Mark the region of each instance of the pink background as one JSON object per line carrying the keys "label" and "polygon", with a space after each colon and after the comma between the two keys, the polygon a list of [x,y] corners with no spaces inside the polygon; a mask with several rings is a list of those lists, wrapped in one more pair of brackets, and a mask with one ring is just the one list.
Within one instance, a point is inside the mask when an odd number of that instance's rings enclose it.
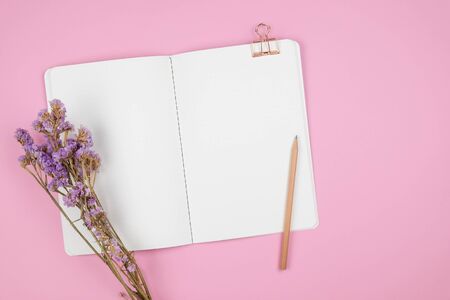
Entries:
{"label": "pink background", "polygon": [[46,68],[57,65],[125,57],[178,53],[183,51],[244,43],[253,39],[252,29],[261,19],[272,25],[275,36],[299,40],[301,46],[321,225],[315,230],[295,233],[292,238],[289,267],[286,272],[277,271],[281,236],[276,235],[152,251],[139,252],[137,256],[156,300],[251,299],[450,299],[450,116],[450,1],[277,1],[199,0],[187,2],[164,1],[10,1],[0,0],[0,140],[1,191],[0,224],[0,299],[118,299],[120,287],[106,268],[94,257],[69,257],[64,253],[58,213],[44,194],[15,161],[20,151],[12,137],[17,126],[29,126],[37,111],[45,106],[43,73]]}

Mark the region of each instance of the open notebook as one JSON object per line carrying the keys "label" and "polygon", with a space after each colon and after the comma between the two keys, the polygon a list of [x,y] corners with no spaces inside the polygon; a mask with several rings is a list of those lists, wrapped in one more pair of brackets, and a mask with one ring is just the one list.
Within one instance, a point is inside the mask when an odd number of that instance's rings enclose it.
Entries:
{"label": "open notebook", "polygon": [[[250,45],[244,45],[190,52],[171,56],[144,57],[97,62],[51,68],[44,74],[48,101],[57,97],[66,104],[69,118],[77,127],[81,124],[92,130],[95,147],[103,159],[100,173],[97,177],[96,189],[111,221],[130,250],[152,249],[282,232],[287,188],[290,151],[291,144],[296,134],[299,138],[299,156],[292,225],[292,229],[311,229],[318,225],[312,164],[298,43],[291,40],[277,41],[281,54],[254,58],[250,52]],[[66,252],[71,255],[92,253],[63,219],[63,233]],[[67,209],[74,219],[80,217]]]}

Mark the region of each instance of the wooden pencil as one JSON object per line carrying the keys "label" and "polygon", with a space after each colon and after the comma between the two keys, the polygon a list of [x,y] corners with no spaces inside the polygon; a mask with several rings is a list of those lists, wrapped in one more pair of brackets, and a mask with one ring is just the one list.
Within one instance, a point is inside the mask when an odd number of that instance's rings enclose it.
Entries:
{"label": "wooden pencil", "polygon": [[283,236],[282,239],[281,258],[280,269],[285,270],[287,266],[288,250],[290,232],[292,213],[293,203],[295,184],[296,171],[297,167],[298,147],[298,140],[297,135],[294,140],[291,148],[291,152],[288,185],[288,191],[287,195],[285,215]]}

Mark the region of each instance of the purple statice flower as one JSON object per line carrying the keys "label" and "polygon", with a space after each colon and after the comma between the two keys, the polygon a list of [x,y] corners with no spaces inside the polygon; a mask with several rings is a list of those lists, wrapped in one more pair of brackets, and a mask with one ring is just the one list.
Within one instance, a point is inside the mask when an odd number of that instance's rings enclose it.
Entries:
{"label": "purple statice flower", "polygon": [[[50,116],[49,112],[45,109],[44,109],[40,111],[37,116],[37,119],[32,122],[32,125],[33,129],[37,131],[37,132],[46,133],[46,128],[52,129],[52,126],[50,126]],[[45,126],[44,124],[45,122]]]}
{"label": "purple statice flower", "polygon": [[92,197],[89,197],[87,200],[87,205],[91,207],[96,207],[97,203],[96,204],[96,199]]}
{"label": "purple statice flower", "polygon": [[79,200],[68,196],[64,196],[63,198],[63,202],[66,207],[73,207],[77,204],[77,200]]}
{"label": "purple statice flower", "polygon": [[59,128],[57,128],[59,132],[71,131],[75,128],[74,127],[70,122],[66,121],[62,123],[57,127]]}
{"label": "purple statice flower", "polygon": [[81,198],[86,197],[89,193],[89,192],[85,186],[81,182],[77,182],[74,186],[69,192],[63,199],[64,204],[69,207],[73,207],[74,206],[78,203]]}
{"label": "purple statice flower", "polygon": [[31,161],[28,155],[22,155],[18,157],[18,160],[21,166],[24,167],[28,166],[31,162]]}
{"label": "purple statice flower", "polygon": [[65,107],[62,101],[58,99],[54,99],[50,101],[50,105],[52,112],[55,111],[61,111],[65,116],[66,111]]}
{"label": "purple statice flower", "polygon": [[84,147],[82,147],[76,151],[75,156],[80,162],[82,162],[87,169],[86,170],[88,173],[96,171],[99,169],[101,163],[100,156],[94,151],[88,148]]}
{"label": "purple statice flower", "polygon": [[116,261],[117,263],[121,263],[121,259],[122,260],[120,256],[113,253],[112,255],[111,253],[111,256],[115,262]]}
{"label": "purple statice flower", "polygon": [[69,184],[69,176],[66,168],[61,162],[54,160],[51,154],[47,152],[49,148],[46,146],[40,146],[42,147],[37,147],[35,152],[38,164],[45,174],[53,178],[49,183],[48,186],[49,189],[54,191],[60,188]]}
{"label": "purple statice flower", "polygon": [[49,116],[49,113],[47,109],[43,109],[39,111],[37,115],[38,116],[38,120],[47,119],[48,117],[45,117],[48,115]]}
{"label": "purple statice flower", "polygon": [[83,176],[83,171],[80,161],[78,159],[74,159],[74,164],[75,172],[76,172],[78,177],[82,178],[84,175]]}
{"label": "purple statice flower", "polygon": [[40,132],[42,131],[42,123],[37,119],[32,122],[32,127],[35,131]]}
{"label": "purple statice flower", "polygon": [[22,167],[25,167],[35,161],[35,153],[38,147],[34,142],[32,137],[30,135],[27,130],[20,128],[16,130],[15,135],[16,140],[21,144],[25,152],[25,155],[23,155],[18,158],[19,162]]}
{"label": "purple statice flower", "polygon": [[52,157],[54,161],[58,162],[62,160],[66,159],[72,154],[70,150],[65,147],[63,148],[61,148],[55,152],[52,153]]}
{"label": "purple statice flower", "polygon": [[53,133],[53,127],[54,129],[52,122],[49,120],[47,120],[42,122],[42,125],[45,131],[51,134]]}
{"label": "purple statice flower", "polygon": [[41,148],[36,151],[36,157],[39,164],[41,168],[45,173],[47,175],[52,176],[56,169],[55,168],[55,162],[50,154],[45,151],[46,150]]}
{"label": "purple statice flower", "polygon": [[111,238],[109,241],[110,243],[114,248],[114,250],[118,251],[117,252],[121,251],[117,240],[115,238]]}
{"label": "purple statice flower", "polygon": [[66,112],[66,110],[64,105],[59,99],[55,99],[51,101],[50,100],[51,116],[52,116],[54,120],[58,122],[58,124],[65,122]]}
{"label": "purple statice flower", "polygon": [[34,144],[26,145],[23,147],[26,153],[30,155],[35,156],[37,151],[39,151],[39,146],[33,143]]}
{"label": "purple statice flower", "polygon": [[77,136],[76,138],[78,143],[83,147],[85,148],[89,148],[93,146],[93,141],[91,132],[86,128],[84,127],[80,127],[78,131]]}
{"label": "purple statice flower", "polygon": [[20,155],[18,158],[19,163],[22,164],[27,160],[27,159],[26,155]]}
{"label": "purple statice flower", "polygon": [[78,198],[88,196],[89,192],[87,188],[86,188],[82,182],[76,182],[74,186],[70,192],[73,196]]}
{"label": "purple statice flower", "polygon": [[53,133],[53,128],[54,128],[51,114],[45,108],[38,113],[38,119],[33,122],[33,126],[41,129],[40,133],[41,132],[46,133]]}
{"label": "purple statice flower", "polygon": [[76,151],[75,155],[77,159],[88,158],[93,158],[98,156],[94,151],[86,147],[81,147]]}
{"label": "purple statice flower", "polygon": [[27,130],[20,128],[16,130],[15,135],[16,140],[23,146],[26,147],[31,147],[34,143],[34,142]]}
{"label": "purple statice flower", "polygon": [[123,251],[122,250],[119,245],[118,241],[114,238],[110,238],[106,243],[109,244],[107,248],[107,251],[110,256],[118,263],[122,263],[122,258],[124,255]]}
{"label": "purple statice flower", "polygon": [[100,207],[97,207],[90,209],[89,214],[93,217],[94,217],[103,212],[103,211]]}
{"label": "purple statice flower", "polygon": [[84,213],[83,216],[84,225],[90,230],[92,229],[92,221],[88,213]]}
{"label": "purple statice flower", "polygon": [[66,110],[63,103],[59,99],[55,99],[50,101],[49,105],[51,109],[50,112],[46,109],[42,110],[38,113],[37,118],[32,124],[33,127],[36,131],[47,134],[61,133],[66,131],[70,131],[73,129],[73,125],[70,123],[65,121],[66,115]]}
{"label": "purple statice flower", "polygon": [[96,237],[96,238],[100,240],[103,239],[104,235],[103,234],[100,230],[98,230],[94,227],[92,230],[92,231]]}
{"label": "purple statice flower", "polygon": [[67,138],[66,144],[65,146],[60,148],[56,151],[52,153],[52,156],[55,161],[60,161],[68,158],[72,156],[76,151],[79,147],[78,143],[73,139],[69,138],[68,140]]}
{"label": "purple statice flower", "polygon": [[136,265],[133,263],[128,263],[126,269],[127,267],[128,272],[132,273],[136,271]]}
{"label": "purple statice flower", "polygon": [[95,198],[93,197],[88,197],[86,201],[87,204],[89,208],[89,214],[91,217],[95,217],[101,213],[103,213],[103,209],[97,205],[97,202]]}
{"label": "purple statice flower", "polygon": [[69,185],[69,177],[68,173],[66,169],[61,163],[57,162],[55,162],[54,171],[52,175],[51,176],[53,177],[48,186],[49,189],[55,191],[58,189]]}

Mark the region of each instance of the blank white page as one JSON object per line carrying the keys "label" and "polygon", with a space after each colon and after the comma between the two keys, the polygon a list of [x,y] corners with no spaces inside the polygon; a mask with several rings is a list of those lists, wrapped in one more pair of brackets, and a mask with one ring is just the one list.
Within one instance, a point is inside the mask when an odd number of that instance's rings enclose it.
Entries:
{"label": "blank white page", "polygon": [[[102,156],[102,167],[97,177],[96,190],[112,223],[130,250],[161,248],[191,243],[191,238],[182,163],[170,62],[169,57],[143,57],[66,66],[49,69],[45,75],[48,101],[56,97],[66,104],[69,120],[75,122],[76,128],[81,124],[92,130],[96,150]],[[68,224],[63,221],[63,232],[66,251],[71,255],[92,253]],[[69,209],[74,220],[80,217]],[[89,234],[83,227],[83,232]]]}
{"label": "blank white page", "polygon": [[278,43],[282,54],[255,58],[251,56],[250,45],[245,45],[192,52],[174,56],[173,63],[178,104],[191,220],[194,242],[203,242],[267,234],[282,231],[285,209],[291,144],[295,136],[299,136],[299,150],[292,226],[293,230],[314,228],[318,223],[310,146],[298,43],[290,40],[283,40]]}

